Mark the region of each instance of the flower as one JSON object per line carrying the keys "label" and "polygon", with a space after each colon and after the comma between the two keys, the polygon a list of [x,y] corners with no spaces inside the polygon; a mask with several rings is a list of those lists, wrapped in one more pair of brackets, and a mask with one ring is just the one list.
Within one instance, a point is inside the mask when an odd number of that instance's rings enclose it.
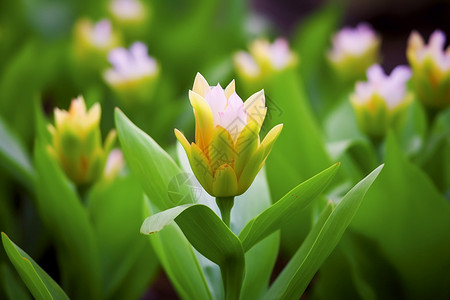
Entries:
{"label": "flower", "polygon": [[106,19],[101,20],[94,24],[89,19],[80,19],[75,25],[75,46],[74,44],[75,57],[77,60],[77,64],[81,63],[87,67],[94,69],[98,69],[106,64],[106,54],[112,49],[119,46],[121,43],[121,39],[119,35],[114,32],[110,21]]}
{"label": "flower", "polygon": [[364,132],[370,136],[378,138],[384,135],[390,126],[398,126],[405,114],[406,109],[412,101],[412,94],[407,92],[406,87],[406,82],[411,78],[411,72],[409,68],[405,66],[397,66],[389,76],[386,75],[380,65],[374,65],[367,70],[368,82],[358,82],[354,93],[350,96],[350,100],[355,111],[359,127]]}
{"label": "flower", "polygon": [[122,151],[118,149],[113,149],[108,155],[104,169],[103,175],[104,177],[109,179],[111,178],[115,178],[118,173],[122,170],[125,164]]}
{"label": "flower", "polygon": [[114,19],[121,23],[138,23],[143,21],[147,16],[147,12],[146,8],[140,1],[136,0],[112,0],[109,5],[109,10],[111,14]]}
{"label": "flower", "polygon": [[332,48],[328,54],[328,58],[331,64],[339,76],[343,76],[346,79],[353,79],[362,77],[368,67],[379,61],[379,55],[380,39],[369,25],[361,22],[356,28],[345,27],[332,37]]}
{"label": "flower", "polygon": [[154,87],[154,83],[156,78],[159,73],[159,67],[155,59],[149,56],[147,52],[147,46],[143,43],[139,42],[135,42],[128,50],[124,48],[114,48],[108,55],[108,59],[113,67],[104,72],[104,79],[110,87],[111,87],[122,96],[126,98],[137,98],[137,100],[143,100],[148,99]]}
{"label": "flower", "polygon": [[106,140],[105,144],[105,148],[102,148],[101,141],[101,135],[99,126],[101,111],[100,105],[96,103],[87,111],[83,97],[81,96],[73,100],[68,111],[57,109],[54,110],[55,122],[55,126],[49,125],[48,127],[53,139],[53,144],[49,148],[51,152],[58,161],[65,172],[70,179],[77,184],[83,185],[92,182],[100,176],[103,170],[106,158],[115,139],[115,131],[111,131]]}
{"label": "flower", "polygon": [[272,44],[264,39],[255,40],[249,47],[249,53],[244,51],[240,51],[234,55],[235,66],[238,73],[245,78],[250,79],[259,80],[272,74],[278,72],[294,65],[297,63],[297,56],[291,52],[287,40],[283,38],[277,38]]}
{"label": "flower", "polygon": [[266,114],[264,91],[262,90],[254,94],[244,102],[236,93],[234,80],[224,89],[219,85],[211,87],[202,75],[198,73],[194,82],[193,90],[189,91],[189,98],[194,111],[195,121],[195,143],[190,144],[183,134],[175,128],[175,135],[185,150],[194,173],[198,180],[209,194],[216,197],[228,197],[240,195],[247,190],[262,167],[271,150],[274,143],[281,131],[282,124],[275,126],[260,143],[259,132]]}
{"label": "flower", "polygon": [[119,44],[119,39],[117,35],[113,32],[112,26],[110,21],[106,19],[101,20],[94,24],[90,20],[82,19],[75,24],[75,30],[77,38],[79,38],[80,42],[98,50],[102,50],[106,52],[115,47]]}
{"label": "flower", "polygon": [[413,31],[409,37],[407,51],[407,57],[412,69],[413,74],[412,79],[414,88],[420,100],[429,107],[434,108],[443,108],[450,105],[450,45],[444,50],[446,36],[441,30],[435,30],[430,37],[428,45],[424,45],[424,40],[418,32]]}

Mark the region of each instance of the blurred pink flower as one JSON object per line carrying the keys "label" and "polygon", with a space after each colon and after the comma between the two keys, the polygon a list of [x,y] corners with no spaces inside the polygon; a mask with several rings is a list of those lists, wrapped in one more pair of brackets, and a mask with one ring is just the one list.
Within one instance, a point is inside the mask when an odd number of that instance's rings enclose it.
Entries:
{"label": "blurred pink flower", "polygon": [[147,46],[143,43],[139,42],[135,42],[128,50],[124,48],[116,48],[110,51],[107,58],[113,67],[105,72],[104,77],[107,82],[112,85],[141,79],[141,78],[154,76],[158,71],[158,65],[155,59],[149,56],[147,52]]}
{"label": "blurred pink flower", "polygon": [[393,70],[389,76],[385,74],[380,65],[376,64],[371,67],[367,70],[367,74],[368,82],[358,82],[356,85],[356,90],[354,96],[355,100],[362,103],[368,103],[375,94],[378,94],[385,102],[389,110],[392,109],[399,105],[404,99],[406,95],[406,82],[411,78],[411,70],[406,66],[398,66]]}

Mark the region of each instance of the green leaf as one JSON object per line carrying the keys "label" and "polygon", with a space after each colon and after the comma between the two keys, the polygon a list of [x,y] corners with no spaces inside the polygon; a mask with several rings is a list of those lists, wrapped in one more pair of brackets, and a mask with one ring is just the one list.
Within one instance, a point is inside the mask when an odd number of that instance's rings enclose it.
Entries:
{"label": "green leaf", "polygon": [[[263,129],[265,131],[280,123],[284,124],[283,131],[278,138],[266,162],[267,177],[273,202],[277,200],[300,183],[333,164],[326,150],[321,132],[307,98],[301,80],[294,70],[287,70],[278,74],[264,86],[266,96],[267,114]],[[301,242],[305,238],[310,227],[312,206],[299,214],[296,220],[281,228],[282,248],[293,254]],[[299,146],[293,146],[294,141],[298,142]]]}
{"label": "green leaf", "polygon": [[3,287],[3,290],[9,300],[21,299],[26,300],[31,300],[32,297],[27,288],[22,281],[17,273],[13,273],[14,271],[5,263],[1,263],[1,275]]}
{"label": "green leaf", "polygon": [[186,204],[169,209],[151,216],[145,220],[140,231],[145,234],[150,234],[161,231],[164,227],[175,220],[191,244],[203,255],[220,266],[225,287],[225,295],[226,299],[238,299],[244,276],[244,269],[245,265],[244,254],[240,240],[222,221],[209,207],[201,204]]}
{"label": "green leaf", "polygon": [[[118,135],[126,161],[132,172],[151,202],[146,201],[143,210],[144,217],[171,207],[188,202],[192,202],[189,191],[179,190],[180,194],[187,197],[169,198],[168,184],[182,172],[169,155],[150,137],[140,130],[117,109],[115,116]],[[151,243],[164,269],[180,296],[185,299],[211,299],[210,293],[197,259],[189,242],[175,223],[167,226],[165,230],[149,237]]]}
{"label": "green leaf", "polygon": [[[355,138],[332,142],[328,143],[327,146],[329,152],[333,159],[340,161],[345,161],[345,170],[349,177],[356,180],[374,169],[378,163],[377,155],[374,148],[369,140],[362,138],[355,137]],[[350,167],[354,167],[355,171],[352,175]],[[346,161],[347,159],[351,159],[351,161]]]}
{"label": "green leaf", "polygon": [[[113,179],[104,179],[92,188],[88,198],[90,217],[96,236],[96,241],[98,245],[102,267],[105,298],[119,299],[118,292],[123,299],[134,299],[140,297],[148,287],[148,284],[157,271],[158,261],[147,238],[138,233],[143,220],[136,216],[141,216],[144,198],[140,185],[131,174],[120,175]],[[141,264],[145,264],[145,268],[142,268]]]}
{"label": "green leaf", "polygon": [[[164,230],[149,236],[150,240],[159,260],[163,266],[167,275],[182,299],[213,299],[210,294],[204,277],[191,245],[181,230],[174,222],[166,226]],[[148,199],[144,206],[143,212],[146,217],[152,213]]]}
{"label": "green leaf", "polygon": [[265,299],[299,299],[315,274],[322,264],[338,243],[340,239],[359,207],[367,191],[377,177],[384,165],[381,165],[360,182],[347,193],[322,225],[323,215],[319,220],[312,230],[305,241],[285,268],[275,281],[265,296]]}
{"label": "green leaf", "polygon": [[2,166],[4,167],[22,183],[29,191],[33,189],[34,171],[28,154],[20,139],[18,138],[1,117],[0,118],[0,140],[2,141],[0,144],[0,161]]}
{"label": "green leaf", "polygon": [[[241,299],[258,299],[267,290],[271,272],[277,257],[279,245],[279,233],[276,232],[257,244],[249,251],[245,252],[245,276],[241,293]],[[231,229],[236,235],[253,218],[271,205],[270,194],[265,174],[265,168],[262,168],[249,189],[242,195],[235,197],[234,205],[231,214]],[[223,285],[220,273],[220,269],[217,265],[206,259],[202,256],[198,254],[198,258],[210,287],[214,299],[219,299],[223,298]],[[177,143],[177,152],[180,163],[184,171],[190,174],[192,188],[201,187],[193,174],[186,154],[181,145]],[[209,195],[205,192],[196,193],[197,202],[208,206],[218,214],[220,213],[215,202],[215,198]]]}
{"label": "green leaf", "polygon": [[315,198],[321,194],[334,177],[339,167],[339,162],[308,180],[297,186],[278,201],[249,222],[244,228],[239,235],[243,245],[244,250],[247,251],[260,241],[270,234],[279,229],[293,218],[295,218],[301,210],[308,206]]}
{"label": "green leaf", "polygon": [[[267,173],[273,199],[279,199],[288,191],[295,187],[298,183],[307,179],[313,176],[331,164],[331,161],[326,151],[325,145],[322,139],[320,130],[297,74],[292,70],[287,70],[279,74],[270,81],[265,89],[268,114],[263,127],[269,129],[280,123],[284,123],[283,131],[280,135],[266,162]],[[292,141],[300,141],[302,146],[296,147],[292,147]],[[285,176],[286,172],[295,176]]]}
{"label": "green leaf", "polygon": [[56,243],[62,273],[63,285],[72,297],[98,298],[101,290],[101,277],[98,250],[95,240],[95,236],[86,211],[73,186],[68,180],[56,162],[50,155],[44,145],[38,141],[35,147],[36,184],[35,189],[37,193],[37,207],[42,220],[47,229]]}
{"label": "green leaf", "polygon": [[8,256],[14,266],[34,297],[37,299],[69,299],[64,292],[43,269],[38,266],[31,257],[30,257],[10,240],[5,233],[2,233],[2,239],[3,245]]}
{"label": "green leaf", "polygon": [[332,35],[338,28],[340,19],[342,19],[343,13],[342,4],[329,3],[325,5],[307,16],[299,23],[293,34],[292,41],[292,49],[298,53],[300,58],[300,65],[299,69],[301,77],[305,84],[312,105],[317,107],[318,110],[322,109],[325,104],[323,94],[325,89],[322,88],[324,80],[328,87],[327,88],[334,92],[336,98],[336,89],[330,86],[331,82],[324,79],[324,71],[327,71],[326,53],[330,47]]}
{"label": "green leaf", "polygon": [[[178,205],[193,202],[191,197],[180,198],[180,202],[176,203],[169,197],[168,192],[169,182],[177,175],[182,172],[170,156],[150,137],[134,125],[118,108],[115,112],[115,118],[118,135],[126,161],[152,203],[161,211]],[[189,194],[189,189],[185,191]]]}
{"label": "green leaf", "polygon": [[406,159],[394,135],[389,133],[386,143],[385,169],[367,195],[351,226],[353,230],[375,241],[398,272],[405,286],[406,298],[427,298],[446,299],[450,294],[448,283],[450,279],[448,268],[444,267],[450,265],[450,204],[437,189],[428,176],[415,165]]}

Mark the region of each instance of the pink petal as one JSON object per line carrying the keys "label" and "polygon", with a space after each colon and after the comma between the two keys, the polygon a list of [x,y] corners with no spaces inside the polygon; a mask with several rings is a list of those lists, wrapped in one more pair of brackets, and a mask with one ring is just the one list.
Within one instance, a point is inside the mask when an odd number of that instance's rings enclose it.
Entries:
{"label": "pink petal", "polygon": [[224,110],[227,105],[227,99],[225,95],[225,93],[222,87],[221,87],[219,83],[217,86],[213,87],[210,91],[206,93],[205,98],[211,109],[213,115],[214,125],[218,125],[220,123],[220,119],[219,112],[225,111]]}

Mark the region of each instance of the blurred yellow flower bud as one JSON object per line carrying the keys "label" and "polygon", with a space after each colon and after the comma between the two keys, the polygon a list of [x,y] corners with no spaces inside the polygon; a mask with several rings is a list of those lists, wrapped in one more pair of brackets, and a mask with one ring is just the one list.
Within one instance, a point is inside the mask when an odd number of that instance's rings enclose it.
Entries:
{"label": "blurred yellow flower bud", "polygon": [[157,80],[159,73],[159,68],[158,64],[154,58],[148,55],[147,51],[147,47],[144,43],[136,42],[128,49],[122,48],[116,48],[109,52],[108,59],[113,67],[105,71],[103,75],[104,79],[109,86],[115,91],[118,96],[126,105],[134,102],[145,102],[151,99],[154,90],[156,86]]}
{"label": "blurred yellow flower bud", "polygon": [[345,27],[332,37],[332,48],[328,54],[328,59],[331,65],[339,77],[345,81],[352,81],[363,77],[368,67],[369,67],[380,60],[379,50],[380,46],[380,39],[369,25],[361,22],[356,28]]}
{"label": "blurred yellow flower bud", "polygon": [[256,93],[243,102],[235,91],[235,84],[233,80],[224,90],[219,84],[212,88],[202,75],[198,73],[195,79],[193,90],[189,92],[190,101],[193,108],[196,123],[195,128],[195,142],[190,144],[183,134],[175,128],[175,134],[188,156],[193,172],[206,191],[211,195],[217,197],[233,197],[244,193],[249,187],[264,163],[282,129],[282,124],[275,126],[260,143],[259,133],[267,111],[263,89]]}
{"label": "blurred yellow flower bud", "polygon": [[68,111],[57,109],[54,110],[55,126],[49,125],[49,130],[53,138],[53,143],[50,147],[51,152],[58,161],[68,177],[76,184],[81,185],[87,184],[96,180],[102,173],[108,153],[115,140],[115,131],[111,131],[106,140],[105,144],[105,148],[102,147],[100,130],[99,126],[101,111],[100,105],[96,103],[87,111],[83,97],[80,96],[72,101]]}
{"label": "blurred yellow flower bud", "polygon": [[407,57],[412,69],[412,77],[413,87],[420,101],[430,108],[439,109],[444,108],[450,105],[450,45],[444,51],[446,37],[442,31],[437,30],[430,36],[428,45],[425,45],[423,39],[419,33],[415,31],[412,32],[409,38],[407,50]]}
{"label": "blurred yellow flower bud", "polygon": [[407,92],[406,87],[406,83],[411,76],[411,72],[409,68],[405,66],[397,66],[388,77],[379,65],[374,65],[367,70],[368,82],[357,82],[355,91],[350,97],[351,103],[354,109],[359,127],[365,133],[372,138],[379,139],[383,137],[388,129],[397,127],[402,125],[407,109],[411,103],[413,98],[411,93]]}
{"label": "blurred yellow flower bud", "polygon": [[272,44],[268,41],[264,39],[258,39],[252,42],[249,46],[249,52],[241,51],[234,55],[234,60],[235,68],[239,76],[249,82],[256,81],[261,81],[266,79],[276,73],[296,65],[298,61],[297,57],[290,49],[287,40],[283,38],[278,38]]}

